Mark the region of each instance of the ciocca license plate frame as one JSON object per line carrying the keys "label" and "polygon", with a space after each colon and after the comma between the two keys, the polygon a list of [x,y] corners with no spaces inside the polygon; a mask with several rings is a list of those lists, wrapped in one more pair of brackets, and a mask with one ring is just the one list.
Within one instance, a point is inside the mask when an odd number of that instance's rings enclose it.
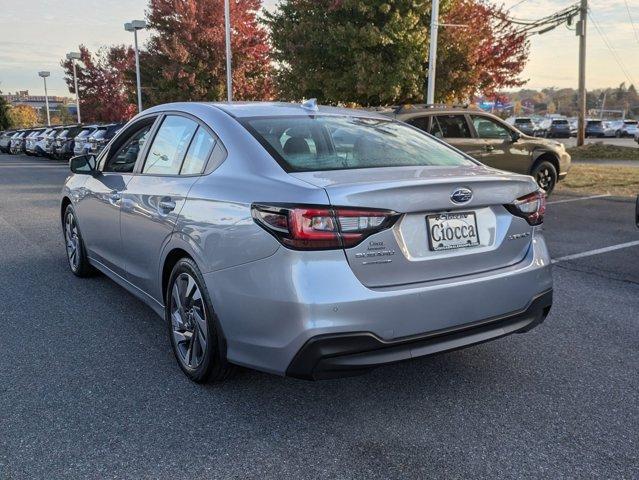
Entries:
{"label": "ciocca license plate frame", "polygon": [[463,212],[443,212],[426,216],[427,235],[429,243],[429,249],[432,251],[444,251],[475,247],[480,246],[479,231],[478,232],[476,213],[472,211],[467,211]]}

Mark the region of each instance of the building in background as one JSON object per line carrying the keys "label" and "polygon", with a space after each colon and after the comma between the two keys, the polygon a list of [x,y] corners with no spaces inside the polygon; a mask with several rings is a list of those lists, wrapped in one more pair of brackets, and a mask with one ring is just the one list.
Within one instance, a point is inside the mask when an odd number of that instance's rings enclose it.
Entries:
{"label": "building in background", "polygon": [[[24,105],[30,106],[37,110],[39,118],[46,118],[46,107],[45,96],[41,95],[30,95],[28,90],[24,90],[13,93],[2,94],[1,97],[13,106]],[[76,107],[74,99],[67,97],[49,95],[48,99],[51,117],[58,117],[76,116]]]}

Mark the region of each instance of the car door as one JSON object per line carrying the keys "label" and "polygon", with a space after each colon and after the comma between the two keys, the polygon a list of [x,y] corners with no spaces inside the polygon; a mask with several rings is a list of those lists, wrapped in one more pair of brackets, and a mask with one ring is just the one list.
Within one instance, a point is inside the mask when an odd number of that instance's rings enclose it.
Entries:
{"label": "car door", "polygon": [[480,160],[485,144],[483,141],[473,138],[472,133],[465,114],[445,114],[441,114],[420,116],[409,119],[408,123],[434,136],[443,140],[447,143],[476,159]]}
{"label": "car door", "polygon": [[215,142],[213,134],[194,117],[174,113],[164,116],[150,145],[144,161],[136,169],[137,173],[130,182],[123,198],[122,217],[123,248],[127,261],[127,279],[136,286],[161,302],[158,285],[160,252],[172,233],[191,186],[196,182],[204,168],[204,164]]}
{"label": "car door", "polygon": [[519,135],[505,123],[496,120],[488,116],[482,115],[472,114],[471,117],[473,127],[478,138],[485,142],[485,149],[479,161],[492,167],[517,173],[528,174],[530,169],[531,153],[526,147],[524,141],[519,139]]}
{"label": "car door", "polygon": [[135,165],[144,148],[144,142],[153,125],[155,117],[150,117],[139,121],[129,127],[119,139],[113,149],[99,159],[97,174],[89,177],[85,183],[82,198],[76,206],[81,229],[89,256],[123,278],[125,274],[125,261],[122,251],[120,220],[121,200],[132,177]]}

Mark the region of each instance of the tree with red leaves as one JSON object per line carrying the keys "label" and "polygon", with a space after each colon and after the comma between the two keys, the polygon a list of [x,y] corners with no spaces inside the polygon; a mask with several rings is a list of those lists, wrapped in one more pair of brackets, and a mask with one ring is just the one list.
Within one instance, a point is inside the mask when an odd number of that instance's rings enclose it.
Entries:
{"label": "tree with red leaves", "polygon": [[524,85],[525,81],[519,78],[527,60],[529,48],[525,35],[517,32],[515,26],[509,21],[503,6],[499,6],[480,0],[455,0],[448,3],[440,21],[443,25],[440,29],[437,68],[436,97],[442,100],[467,100],[480,93],[487,96],[493,96],[499,89]]}
{"label": "tree with red leaves", "polygon": [[[172,101],[212,101],[226,99],[226,70],[224,14],[224,2],[220,0],[150,0],[147,17],[153,33],[141,57],[142,81],[145,106]],[[264,100],[272,98],[271,71],[267,31],[259,24],[257,14],[261,6],[261,0],[230,0],[233,89],[234,100]]]}
{"label": "tree with red leaves", "polygon": [[[131,90],[127,80],[127,71],[134,70],[134,53],[131,47],[120,45],[101,48],[96,55],[91,54],[86,46],[79,46],[81,57],[76,67],[81,111],[83,122],[113,122],[127,120],[136,113],[136,106],[131,100]],[[65,80],[71,93],[75,94],[73,74],[73,65],[71,60],[63,60],[61,64],[65,71]]]}

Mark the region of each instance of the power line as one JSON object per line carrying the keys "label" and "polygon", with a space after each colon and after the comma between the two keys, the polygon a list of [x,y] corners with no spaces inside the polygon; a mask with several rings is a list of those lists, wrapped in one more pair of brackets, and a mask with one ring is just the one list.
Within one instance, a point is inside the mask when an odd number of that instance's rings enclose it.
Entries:
{"label": "power line", "polygon": [[613,57],[627,79],[631,83],[629,84],[636,85],[629,73],[615,49],[612,46],[609,40],[592,15],[589,11],[588,15],[592,22],[595,28],[607,47],[610,51],[612,53]]}
{"label": "power line", "polygon": [[515,5],[512,6],[507,10],[511,10],[522,4],[527,1],[529,0],[520,0],[520,1],[515,4]]}
{"label": "power line", "polygon": [[635,38],[639,44],[639,34],[637,30],[637,28],[632,17],[628,2],[627,0],[624,0],[625,5],[633,30]]}

